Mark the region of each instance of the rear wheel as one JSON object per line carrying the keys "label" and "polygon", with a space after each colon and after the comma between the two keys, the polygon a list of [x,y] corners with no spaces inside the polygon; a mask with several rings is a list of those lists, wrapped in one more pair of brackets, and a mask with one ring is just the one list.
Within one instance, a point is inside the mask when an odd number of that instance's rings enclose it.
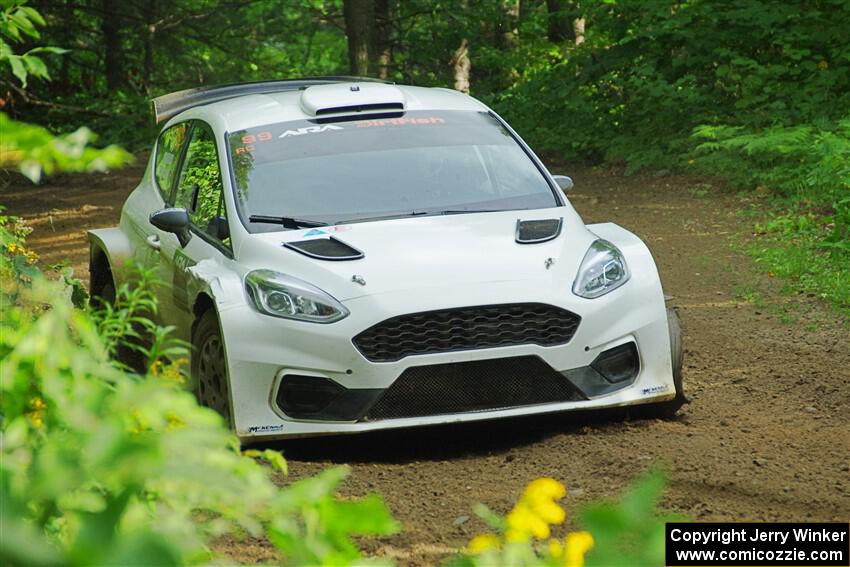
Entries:
{"label": "rear wheel", "polygon": [[667,308],[668,329],[671,351],[672,372],[676,395],[672,400],[641,406],[635,408],[640,415],[653,418],[672,418],[682,406],[688,401],[684,394],[683,385],[683,349],[681,325],[677,312],[672,308]]}
{"label": "rear wheel", "polygon": [[198,321],[193,335],[192,346],[191,372],[195,383],[196,394],[201,404],[214,410],[223,416],[228,423],[232,423],[230,408],[230,393],[223,338],[217,315],[214,310],[210,309],[205,312]]}
{"label": "rear wheel", "polygon": [[92,277],[92,282],[89,300],[90,305],[95,308],[101,308],[106,305],[113,305],[116,299],[116,291],[111,272],[104,272]]}
{"label": "rear wheel", "polygon": [[[117,294],[112,273],[107,269],[102,269],[92,274],[90,290],[89,305],[96,311],[103,310],[108,306],[115,307]],[[118,340],[113,353],[113,358],[129,370],[138,374],[145,374],[147,365],[144,355],[134,348],[133,344],[144,344],[144,338],[137,338],[126,336]],[[141,333],[142,329],[136,324],[136,333]]]}

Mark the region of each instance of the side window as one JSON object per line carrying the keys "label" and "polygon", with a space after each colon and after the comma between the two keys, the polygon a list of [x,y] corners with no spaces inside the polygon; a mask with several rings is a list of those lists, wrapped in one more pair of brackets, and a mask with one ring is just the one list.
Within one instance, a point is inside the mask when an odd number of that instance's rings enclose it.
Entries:
{"label": "side window", "polygon": [[202,123],[196,122],[191,137],[178,182],[174,205],[186,209],[193,225],[201,231],[229,246],[226,215],[224,207],[223,188],[214,137],[210,128]]}
{"label": "side window", "polygon": [[156,184],[165,202],[169,203],[175,174],[182,148],[185,140],[189,124],[184,122],[175,125],[162,132],[157,143],[155,171]]}

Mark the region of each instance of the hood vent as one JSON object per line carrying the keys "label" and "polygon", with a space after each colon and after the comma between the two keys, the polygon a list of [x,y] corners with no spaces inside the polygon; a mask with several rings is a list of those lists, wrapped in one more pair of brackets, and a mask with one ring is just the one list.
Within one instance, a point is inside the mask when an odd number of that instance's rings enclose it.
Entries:
{"label": "hood vent", "polygon": [[517,220],[516,229],[516,242],[520,244],[534,244],[546,242],[554,239],[558,237],[561,231],[563,222],[563,217],[556,219],[530,220]]}
{"label": "hood vent", "polygon": [[316,117],[337,114],[370,112],[403,111],[406,107],[405,94],[397,87],[390,84],[362,82],[350,82],[311,86],[305,89],[301,94],[299,103],[305,114]]}
{"label": "hood vent", "polygon": [[339,261],[357,260],[365,257],[364,253],[332,236],[331,237],[284,243],[285,247],[309,257],[322,260]]}

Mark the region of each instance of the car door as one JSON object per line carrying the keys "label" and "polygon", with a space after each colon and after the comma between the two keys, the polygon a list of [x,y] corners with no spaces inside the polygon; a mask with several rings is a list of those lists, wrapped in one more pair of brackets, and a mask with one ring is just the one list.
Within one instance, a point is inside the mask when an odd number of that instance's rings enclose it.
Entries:
{"label": "car door", "polygon": [[161,236],[159,246],[160,277],[169,284],[160,298],[160,307],[163,321],[177,326],[179,337],[188,340],[193,316],[192,298],[186,286],[187,270],[202,260],[229,261],[232,257],[227,218],[224,201],[222,178],[214,135],[211,127],[203,122],[195,120],[189,133],[189,140],[177,175],[173,197],[173,206],[186,209],[191,222],[190,229],[192,237],[184,248],[174,235]]}
{"label": "car door", "polygon": [[[153,274],[156,278],[161,279],[160,258],[161,242],[169,237],[168,233],[162,231],[152,225],[149,220],[152,213],[170,205],[181,159],[187,144],[191,125],[188,121],[167,127],[159,136],[154,153],[152,172],[129,197],[122,211],[121,223],[129,239],[133,253],[133,262],[139,267]],[[163,295],[164,291],[159,283],[153,281],[153,288],[158,297]]]}

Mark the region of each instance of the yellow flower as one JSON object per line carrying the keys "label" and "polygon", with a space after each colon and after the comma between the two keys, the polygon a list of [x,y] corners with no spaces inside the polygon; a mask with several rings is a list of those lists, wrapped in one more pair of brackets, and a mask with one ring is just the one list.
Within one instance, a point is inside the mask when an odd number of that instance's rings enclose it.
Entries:
{"label": "yellow flower", "polygon": [[564,554],[564,547],[561,541],[557,539],[551,539],[548,544],[549,553],[551,557],[557,560],[562,558]]}
{"label": "yellow flower", "polygon": [[33,426],[37,429],[41,429],[44,424],[44,417],[47,406],[45,402],[39,397],[33,397],[30,401],[29,405],[32,410],[26,413],[26,414]]}
{"label": "yellow flower", "polygon": [[169,412],[166,417],[167,421],[167,430],[171,430],[180,428],[185,427],[186,423],[184,419],[178,415],[171,412]]}
{"label": "yellow flower", "polygon": [[542,519],[527,505],[521,500],[506,517],[508,528],[506,535],[507,540],[512,542],[528,540],[532,535],[541,540],[549,537],[550,531],[548,524]]}
{"label": "yellow flower", "polygon": [[540,478],[531,482],[512,511],[506,517],[508,528],[506,536],[509,541],[521,541],[526,540],[533,536],[541,540],[549,538],[550,533],[549,526],[562,523],[566,516],[565,511],[554,501],[563,497],[566,493],[565,487],[556,480],[549,478]]}
{"label": "yellow flower", "polygon": [[565,510],[553,501],[549,500],[542,500],[535,503],[534,509],[539,517],[548,524],[554,525],[563,523],[566,516]]}
{"label": "yellow flower", "polygon": [[151,375],[179,384],[185,384],[185,378],[180,369],[185,366],[188,362],[187,358],[182,358],[168,363],[167,365],[162,362],[162,360],[158,359],[151,365],[150,370]]}
{"label": "yellow flower", "polygon": [[9,253],[16,253],[19,248],[17,244],[13,242],[8,244],[7,244],[6,248]]}
{"label": "yellow flower", "polygon": [[551,478],[545,477],[534,480],[530,483],[526,489],[524,495],[533,499],[559,499],[565,497],[566,490],[563,484]]}
{"label": "yellow flower", "polygon": [[27,251],[25,255],[26,259],[26,262],[31,265],[36,263],[37,259],[38,261],[38,256],[35,252],[31,251]]}
{"label": "yellow flower", "polygon": [[829,65],[827,61],[825,60],[821,60],[817,65],[820,70],[824,70],[828,69]]}
{"label": "yellow flower", "polygon": [[467,551],[469,554],[476,555],[486,552],[486,551],[498,549],[500,545],[500,540],[495,534],[481,534],[474,537],[467,546]]}
{"label": "yellow flower", "polygon": [[593,537],[588,531],[582,531],[578,532],[572,532],[567,535],[565,540],[566,548],[564,555],[564,567],[583,567],[586,553],[593,547],[594,543]]}

